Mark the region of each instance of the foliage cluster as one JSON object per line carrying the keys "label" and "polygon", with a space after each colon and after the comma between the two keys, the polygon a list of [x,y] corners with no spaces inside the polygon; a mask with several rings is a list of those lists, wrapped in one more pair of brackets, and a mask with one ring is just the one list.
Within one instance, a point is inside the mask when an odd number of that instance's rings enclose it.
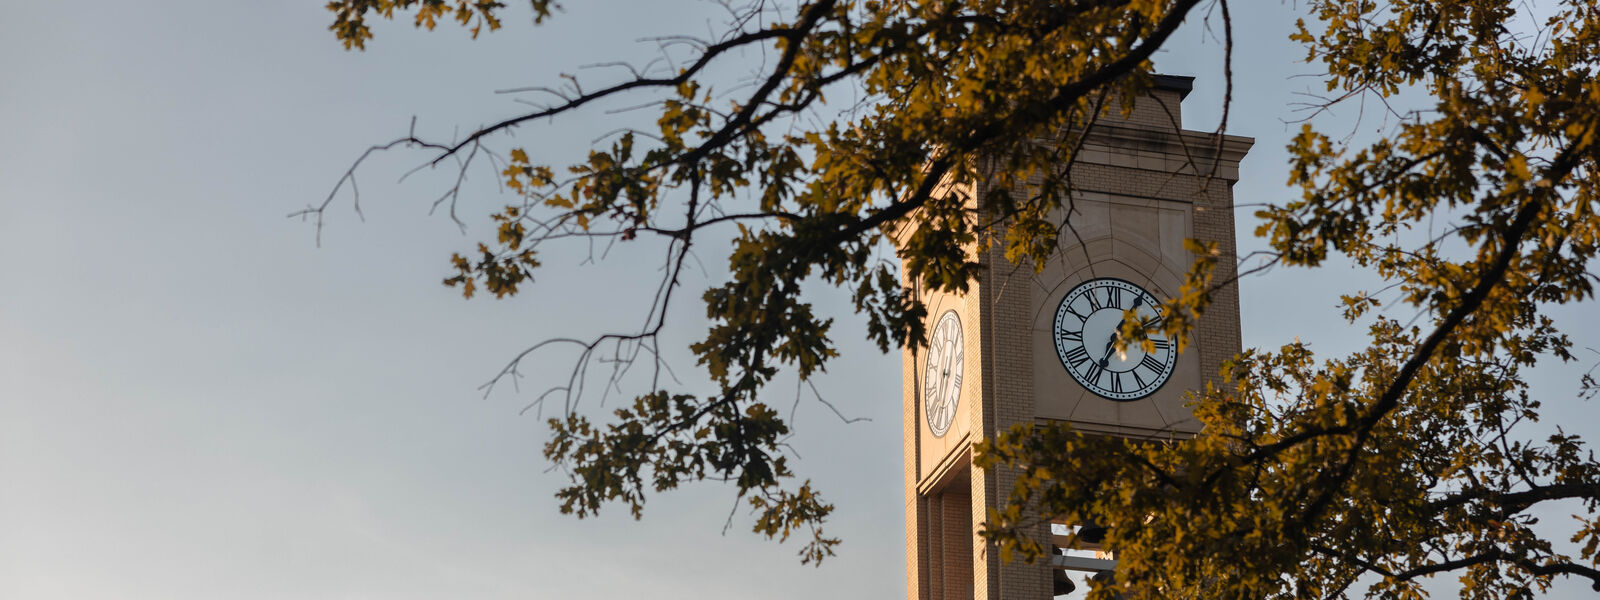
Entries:
{"label": "foliage cluster", "polygon": [[[1383,276],[1398,294],[1355,292],[1346,297],[1348,319],[1370,325],[1371,346],[1349,356],[1318,360],[1305,345],[1245,352],[1227,366],[1228,385],[1198,394],[1196,408],[1206,432],[1182,443],[1152,444],[1084,436],[1063,427],[1017,428],[985,442],[979,465],[1021,469],[1011,504],[992,512],[983,534],[1003,551],[1034,559],[1046,551],[1032,537],[1043,517],[1106,524],[1120,561],[1115,580],[1095,584],[1094,597],[1344,597],[1365,584],[1376,598],[1418,598],[1422,578],[1459,572],[1468,598],[1523,597],[1566,575],[1599,582],[1600,467],[1577,437],[1526,440],[1515,427],[1537,418],[1540,405],[1522,374],[1544,356],[1570,359],[1571,343],[1542,312],[1546,306],[1593,300],[1600,123],[1600,10],[1581,0],[1558,3],[1534,21],[1508,0],[1312,0],[1294,38],[1323,69],[1332,103],[1425,91],[1432,105],[1399,115],[1388,136],[1364,148],[1328,136],[1309,123],[1294,141],[1288,178],[1301,197],[1263,210],[1258,231],[1281,264],[1314,267],[1338,254]],[[494,153],[486,143],[520,125],[619,98],[655,102],[655,128],[626,132],[564,169],[537,163],[526,149],[510,148],[496,170],[520,200],[497,213],[497,238],[454,260],[449,285],[506,296],[528,282],[541,251],[565,240],[658,240],[668,259],[645,327],[580,341],[573,382],[552,391],[567,400],[545,453],[574,476],[560,495],[566,510],[586,515],[617,501],[639,514],[647,494],[705,478],[730,480],[756,512],[755,531],[776,538],[807,531],[804,560],[822,560],[837,542],[819,529],[832,508],[805,482],[796,485],[781,442],[789,431],[763,392],[783,368],[810,379],[837,357],[829,319],[806,302],[806,284],[847,288],[880,348],[923,344],[925,309],[901,282],[957,293],[983,274],[969,249],[998,246],[1017,264],[1040,264],[1073,238],[1071,165],[1083,130],[1152,88],[1151,56],[1185,20],[1208,12],[1232,44],[1226,0],[761,0],[729,8],[728,28],[714,39],[680,38],[678,66],[643,69],[608,85],[550,88],[551,102],[446,143],[406,136],[379,148],[410,145],[470,164]],[[599,423],[575,408],[585,370],[597,353],[655,361],[662,326],[696,235],[732,228],[728,279],[703,293],[710,330],[692,349],[720,391],[705,397],[657,386]],[[501,3],[436,0],[334,0],[334,32],[350,48],[372,37],[364,19],[414,10],[418,27],[449,17],[473,29],[500,27]],[[1533,511],[1551,502],[1578,503],[1577,556],[1566,556],[1536,530]],[[1214,282],[1201,267],[1167,313],[1198,316]],[[749,64],[751,54],[762,58],[752,79],[730,85],[709,75],[726,64]],[[858,90],[871,100],[825,113],[826,94]],[[953,191],[982,178],[1000,192],[978,199]],[[1419,315],[1407,324],[1371,311],[1384,304]],[[894,235],[904,271],[875,252]],[[553,1],[531,0],[536,21],[552,17]],[[1169,319],[1166,334],[1182,337],[1192,319]]]}

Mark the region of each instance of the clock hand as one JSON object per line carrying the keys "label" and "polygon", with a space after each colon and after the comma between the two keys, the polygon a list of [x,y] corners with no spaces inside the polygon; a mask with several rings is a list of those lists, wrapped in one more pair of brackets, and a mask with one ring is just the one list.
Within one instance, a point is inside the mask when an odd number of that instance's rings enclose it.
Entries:
{"label": "clock hand", "polygon": [[1099,362],[1099,366],[1103,369],[1107,368],[1111,351],[1117,338],[1116,332],[1113,332],[1107,342],[1102,357]]}
{"label": "clock hand", "polygon": [[[1102,369],[1106,368],[1109,362],[1110,353],[1117,337],[1116,332],[1113,332],[1107,344],[1102,358],[1099,365]],[[1137,310],[1142,304],[1144,296],[1140,295],[1135,297],[1135,301],[1129,310]]]}

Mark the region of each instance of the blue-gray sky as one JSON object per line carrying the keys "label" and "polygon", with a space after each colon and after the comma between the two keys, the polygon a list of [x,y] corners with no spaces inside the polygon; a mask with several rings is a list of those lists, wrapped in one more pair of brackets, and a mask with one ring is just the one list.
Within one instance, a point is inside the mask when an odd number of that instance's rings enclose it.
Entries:
{"label": "blue-gray sky", "polygon": [[[604,277],[626,281],[655,275],[651,250],[622,248],[593,269],[554,257],[531,292],[511,301],[467,300],[439,284],[449,255],[488,234],[480,215],[505,202],[483,178],[462,210],[469,232],[428,211],[441,180],[426,172],[401,185],[393,182],[421,156],[395,152],[362,170],[364,222],[339,199],[318,248],[312,227],[284,215],[321,199],[363,148],[402,134],[414,115],[422,132],[442,136],[518,112],[520,106],[492,90],[548,82],[586,62],[652,57],[641,36],[706,31],[716,12],[710,2],[578,1],[551,24],[534,29],[517,16],[474,43],[450,25],[430,34],[385,24],[366,53],[345,52],[332,37],[319,2],[185,1],[160,4],[12,2],[0,24],[0,252],[0,598],[566,598],[651,597],[890,598],[904,596],[898,354],[885,356],[848,334],[840,336],[846,354],[817,385],[845,414],[872,420],[845,426],[814,401],[797,405],[797,467],[840,506],[828,528],[846,543],[821,569],[798,566],[793,548],[755,539],[741,511],[722,535],[733,497],[724,485],[707,484],[652,498],[640,523],[618,510],[584,522],[557,514],[552,493],[565,479],[539,456],[546,430],[540,417],[519,414],[542,382],[567,368],[556,356],[529,366],[522,392],[505,388],[484,400],[476,389],[520,349],[544,337],[584,334],[638,322],[638,297],[584,288]],[[1231,132],[1258,139],[1235,194],[1241,203],[1284,199],[1283,152],[1293,92],[1316,87],[1286,37],[1293,7],[1264,3],[1260,13],[1239,13]],[[1279,272],[1244,282],[1245,344],[1275,346],[1297,336],[1332,352],[1358,344],[1334,317],[1334,295],[1360,277],[1338,270],[1319,273]],[[1193,28],[1157,61],[1164,72],[1200,76],[1185,109],[1190,128],[1214,127],[1220,102],[1219,44]],[[595,113],[523,129],[521,141],[554,163],[577,156],[618,117]],[[1570,401],[1581,365],[1541,370],[1551,422],[1594,434],[1593,408]],[[1559,313],[1583,345],[1595,345],[1596,320],[1571,309]],[[697,332],[699,309],[688,301],[673,332],[685,343]]]}

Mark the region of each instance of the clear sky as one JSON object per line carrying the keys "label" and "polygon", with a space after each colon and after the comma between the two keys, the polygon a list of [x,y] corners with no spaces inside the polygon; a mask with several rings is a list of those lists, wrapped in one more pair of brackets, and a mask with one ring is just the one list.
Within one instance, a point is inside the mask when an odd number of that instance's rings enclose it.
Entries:
{"label": "clear sky", "polygon": [[[514,9],[506,29],[473,42],[452,26],[430,34],[388,24],[364,53],[345,52],[325,28],[332,19],[316,2],[178,0],[160,3],[7,2],[0,24],[0,246],[0,599],[315,598],[898,598],[904,590],[898,354],[884,356],[847,332],[840,337],[845,355],[817,385],[846,415],[872,420],[845,425],[812,400],[795,406],[797,467],[840,507],[828,528],[846,542],[821,569],[798,566],[795,549],[752,537],[744,512],[733,514],[730,488],[709,483],[652,498],[640,523],[617,510],[584,522],[559,515],[551,493],[566,479],[542,460],[543,419],[519,412],[570,357],[551,354],[527,366],[525,385],[482,397],[477,388],[518,351],[540,339],[628,327],[639,321],[640,299],[627,282],[649,281],[656,266],[651,249],[621,248],[590,269],[556,257],[531,291],[512,301],[466,300],[440,284],[449,254],[490,235],[479,215],[505,202],[481,173],[462,209],[468,233],[428,209],[443,181],[433,172],[395,183],[422,155],[402,152],[381,157],[361,171],[363,220],[339,199],[318,246],[312,226],[284,216],[323,197],[363,148],[403,134],[414,115],[422,132],[442,136],[516,113],[521,106],[493,90],[544,83],[585,63],[653,56],[641,36],[706,31],[715,6],[707,1],[578,1],[548,26],[532,29]],[[1262,13],[1239,11],[1231,132],[1258,139],[1235,192],[1240,204],[1284,199],[1283,152],[1295,92],[1318,86],[1286,39],[1294,7],[1262,2]],[[1279,272],[1243,282],[1245,345],[1275,346],[1298,336],[1331,353],[1360,342],[1334,318],[1334,294],[1362,278],[1347,269],[1313,273]],[[1220,114],[1219,44],[1193,27],[1157,60],[1162,71],[1200,77],[1184,109],[1190,129],[1213,128]],[[538,160],[568,161],[622,117],[597,112],[519,132]],[[1594,435],[1593,407],[1571,400],[1584,364],[1539,370],[1549,422]],[[1597,319],[1572,309],[1557,314],[1582,346],[1599,345]],[[698,307],[687,301],[671,333],[686,344],[701,330]],[[1249,249],[1250,219],[1241,217],[1241,242]],[[820,305],[841,307],[842,297],[818,296]],[[715,248],[701,258],[720,269]]]}

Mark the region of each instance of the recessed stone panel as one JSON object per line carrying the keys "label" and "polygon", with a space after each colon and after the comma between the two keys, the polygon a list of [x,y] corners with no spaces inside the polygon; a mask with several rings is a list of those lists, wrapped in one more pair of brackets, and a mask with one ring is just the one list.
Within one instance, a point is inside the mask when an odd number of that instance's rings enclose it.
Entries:
{"label": "recessed stone panel", "polygon": [[1140,248],[1145,248],[1147,252],[1158,254],[1161,243],[1159,219],[1160,211],[1155,205],[1156,201],[1148,200],[1137,204],[1120,202],[1108,205],[1111,219],[1112,237]]}
{"label": "recessed stone panel", "polygon": [[1194,237],[1191,218],[1192,206],[1184,203],[1165,203],[1158,212],[1157,218],[1160,254],[1161,261],[1180,274],[1187,272],[1189,264],[1193,262],[1193,257],[1184,247],[1185,240]]}
{"label": "recessed stone panel", "polygon": [[1086,241],[1104,238],[1112,235],[1112,207],[1103,201],[1086,198],[1076,198],[1070,203],[1067,223],[1070,225],[1061,232],[1059,243],[1064,246],[1072,246]]}

